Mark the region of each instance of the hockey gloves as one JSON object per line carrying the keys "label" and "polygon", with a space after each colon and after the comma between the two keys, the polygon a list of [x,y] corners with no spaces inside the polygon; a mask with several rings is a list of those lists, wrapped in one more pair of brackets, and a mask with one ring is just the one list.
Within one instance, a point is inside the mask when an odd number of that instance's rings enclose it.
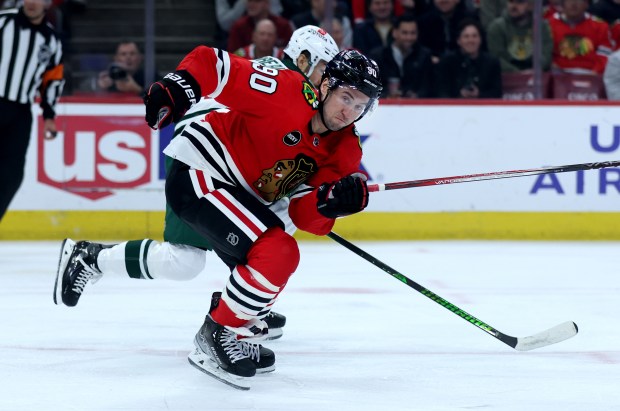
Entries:
{"label": "hockey gloves", "polygon": [[144,103],[146,107],[146,113],[145,118],[148,125],[154,129],[160,129],[166,126],[172,122],[178,122],[189,108],[199,100],[201,96],[199,83],[186,71],[182,70],[166,74],[163,79],[151,85],[144,97]]}
{"label": "hockey gloves", "polygon": [[325,183],[319,187],[317,194],[317,206],[319,213],[328,218],[334,219],[362,211],[368,205],[369,195],[365,176],[358,173],[344,177],[337,182]]}

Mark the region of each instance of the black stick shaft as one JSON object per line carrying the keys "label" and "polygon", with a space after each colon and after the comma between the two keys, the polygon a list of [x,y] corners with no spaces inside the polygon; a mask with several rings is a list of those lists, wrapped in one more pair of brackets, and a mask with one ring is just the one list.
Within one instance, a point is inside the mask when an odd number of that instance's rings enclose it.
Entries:
{"label": "black stick shaft", "polygon": [[369,262],[420,293],[485,332],[513,348],[517,345],[517,338],[506,335],[470,314],[448,301],[417,283],[361,249],[348,241],[334,232],[329,232],[327,236]]}

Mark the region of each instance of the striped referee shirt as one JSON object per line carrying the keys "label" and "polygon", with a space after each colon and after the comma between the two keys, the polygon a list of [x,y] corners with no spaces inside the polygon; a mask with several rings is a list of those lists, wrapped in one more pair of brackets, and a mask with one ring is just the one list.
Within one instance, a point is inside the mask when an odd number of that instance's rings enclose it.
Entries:
{"label": "striped referee shirt", "polygon": [[26,16],[21,8],[0,11],[0,99],[23,104],[32,104],[38,90],[41,97],[41,106],[44,118],[55,118],[54,108],[57,100],[61,93],[64,85],[62,55],[62,46],[51,25],[45,21],[38,25],[33,25]]}

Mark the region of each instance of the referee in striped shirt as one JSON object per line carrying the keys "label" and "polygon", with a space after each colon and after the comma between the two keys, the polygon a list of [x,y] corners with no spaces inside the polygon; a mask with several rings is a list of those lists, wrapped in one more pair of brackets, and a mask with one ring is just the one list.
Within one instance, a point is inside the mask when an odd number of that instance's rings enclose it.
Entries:
{"label": "referee in striped shirt", "polygon": [[53,28],[46,20],[46,12],[52,0],[25,0],[20,8],[0,11],[0,221],[23,180],[26,154],[30,138],[32,122],[31,106],[37,93],[40,95],[44,121],[44,132],[47,139],[56,137],[55,113],[54,107],[64,85],[61,43]]}

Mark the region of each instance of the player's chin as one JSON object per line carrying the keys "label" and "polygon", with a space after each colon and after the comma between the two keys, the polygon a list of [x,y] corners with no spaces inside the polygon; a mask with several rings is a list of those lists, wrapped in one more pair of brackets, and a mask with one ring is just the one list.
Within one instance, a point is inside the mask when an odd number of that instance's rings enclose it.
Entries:
{"label": "player's chin", "polygon": [[335,121],[332,121],[329,126],[328,128],[332,131],[338,131],[343,129],[349,126],[353,122],[347,122],[339,120]]}

